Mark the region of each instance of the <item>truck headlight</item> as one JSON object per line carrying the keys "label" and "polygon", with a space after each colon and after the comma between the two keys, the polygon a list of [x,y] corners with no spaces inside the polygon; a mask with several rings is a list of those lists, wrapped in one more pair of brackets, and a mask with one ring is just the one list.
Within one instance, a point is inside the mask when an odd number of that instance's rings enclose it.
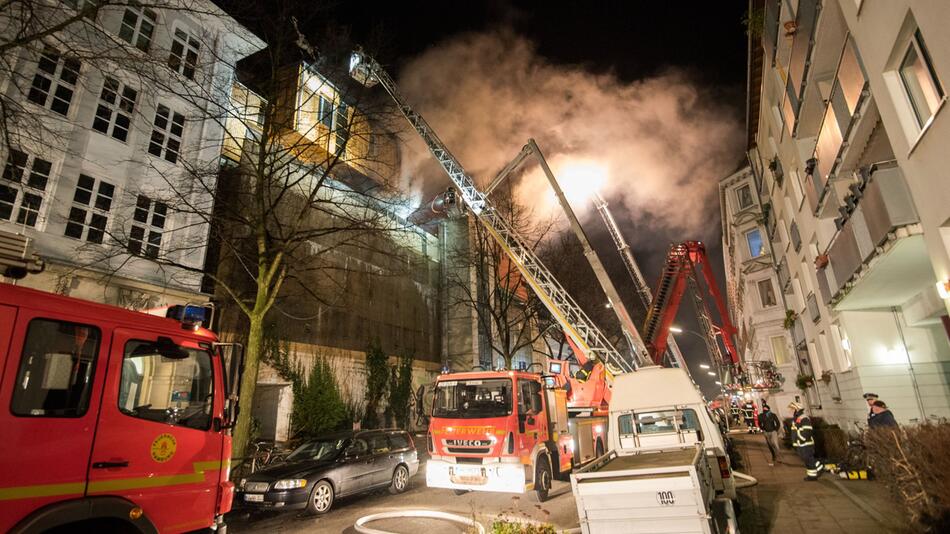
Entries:
{"label": "truck headlight", "polygon": [[307,483],[307,479],[283,479],[285,480],[280,480],[275,483],[274,488],[276,490],[284,490],[300,488],[306,487]]}
{"label": "truck headlight", "polygon": [[243,479],[240,479],[238,486],[239,489],[243,490],[245,487],[247,480],[246,478],[241,478]]}

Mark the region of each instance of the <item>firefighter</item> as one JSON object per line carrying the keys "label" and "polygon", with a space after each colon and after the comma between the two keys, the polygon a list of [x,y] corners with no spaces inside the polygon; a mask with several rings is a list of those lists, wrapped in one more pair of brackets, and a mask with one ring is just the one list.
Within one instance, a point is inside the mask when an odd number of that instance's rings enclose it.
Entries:
{"label": "firefighter", "polygon": [[805,481],[816,481],[824,467],[815,457],[815,445],[813,435],[813,430],[810,419],[804,412],[804,408],[799,402],[792,402],[787,406],[793,413],[793,420],[791,425],[792,445],[796,449],[797,453],[802,460],[806,469],[806,474]]}
{"label": "firefighter", "polygon": [[756,421],[756,410],[754,405],[751,400],[748,400],[743,404],[741,409],[745,424],[746,424],[748,433],[753,433],[757,432]]}

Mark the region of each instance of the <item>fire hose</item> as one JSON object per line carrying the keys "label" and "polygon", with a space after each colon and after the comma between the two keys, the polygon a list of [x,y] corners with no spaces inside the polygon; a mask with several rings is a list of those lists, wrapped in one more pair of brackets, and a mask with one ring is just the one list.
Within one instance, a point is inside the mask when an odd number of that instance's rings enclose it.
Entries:
{"label": "fire hose", "polygon": [[425,510],[404,510],[400,511],[386,512],[368,515],[362,517],[357,520],[354,526],[356,531],[362,534],[395,534],[388,531],[371,528],[365,525],[372,522],[387,519],[417,518],[421,518],[441,520],[460,524],[469,527],[474,528],[478,534],[485,534],[485,528],[473,519],[463,516],[444,512]]}
{"label": "fire hose", "polygon": [[732,474],[737,478],[743,481],[736,481],[735,488],[738,489],[745,488],[753,486],[758,483],[757,479],[753,477],[737,471],[733,471]]}

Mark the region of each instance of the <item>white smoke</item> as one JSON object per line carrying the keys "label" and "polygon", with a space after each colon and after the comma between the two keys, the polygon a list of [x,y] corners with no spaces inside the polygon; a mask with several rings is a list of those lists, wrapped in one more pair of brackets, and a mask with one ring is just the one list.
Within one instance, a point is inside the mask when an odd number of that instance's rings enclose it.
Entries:
{"label": "white smoke", "polygon": [[[741,156],[742,137],[739,119],[677,69],[633,83],[623,83],[611,74],[593,74],[583,68],[554,65],[537,54],[533,43],[508,31],[459,35],[426,51],[406,65],[400,76],[400,86],[410,103],[421,113],[482,187],[521,149],[528,138],[535,138],[555,171],[577,161],[594,162],[609,174],[601,192],[615,211],[625,208],[641,232],[627,236],[630,241],[644,243],[654,241],[657,231],[678,240],[714,237],[717,216],[716,181],[733,171]],[[410,146],[403,158],[403,179],[430,195],[450,185],[418,138],[410,135]],[[542,209],[553,207],[549,188],[539,172],[528,172],[515,189],[520,199]],[[587,202],[574,202],[576,210],[581,211]]]}

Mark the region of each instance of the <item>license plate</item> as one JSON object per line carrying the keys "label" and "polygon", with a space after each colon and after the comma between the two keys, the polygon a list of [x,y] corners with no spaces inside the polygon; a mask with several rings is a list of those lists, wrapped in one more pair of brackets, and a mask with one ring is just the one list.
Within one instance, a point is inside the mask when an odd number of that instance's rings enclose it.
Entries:
{"label": "license plate", "polygon": [[450,480],[454,483],[458,484],[473,485],[483,485],[487,483],[487,478],[482,473],[482,467],[455,466],[450,476]]}
{"label": "license plate", "polygon": [[264,498],[264,496],[259,494],[245,494],[245,501],[250,502],[263,502]]}

